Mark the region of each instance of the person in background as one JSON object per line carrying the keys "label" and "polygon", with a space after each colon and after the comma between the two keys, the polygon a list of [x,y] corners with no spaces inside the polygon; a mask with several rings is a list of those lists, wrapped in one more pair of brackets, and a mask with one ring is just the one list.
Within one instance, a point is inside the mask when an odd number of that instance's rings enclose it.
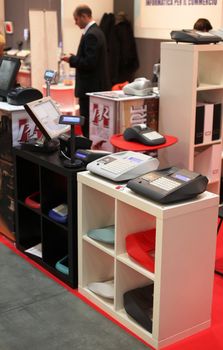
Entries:
{"label": "person in background", "polygon": [[76,68],[75,96],[79,98],[80,114],[85,117],[85,123],[82,129],[84,136],[89,137],[89,97],[85,93],[110,90],[111,86],[109,79],[107,54],[106,41],[104,34],[102,31],[92,18],[92,10],[86,5],[79,5],[74,11],[73,15],[75,23],[80,29],[83,29],[83,34],[78,49],[77,54],[71,54],[71,55],[62,57],[62,60],[68,63],[72,67]]}
{"label": "person in background", "polygon": [[0,33],[0,57],[3,56],[5,44],[5,39],[1,32]]}
{"label": "person in background", "polygon": [[193,29],[199,31],[204,32],[208,32],[213,28],[211,24],[208,19],[204,18],[199,18],[195,23]]}

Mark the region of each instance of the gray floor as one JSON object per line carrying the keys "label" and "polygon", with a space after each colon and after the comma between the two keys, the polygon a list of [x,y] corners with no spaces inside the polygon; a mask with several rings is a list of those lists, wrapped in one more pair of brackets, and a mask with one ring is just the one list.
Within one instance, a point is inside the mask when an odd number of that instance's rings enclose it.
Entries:
{"label": "gray floor", "polygon": [[115,349],[122,350],[149,350],[149,348],[127,333],[119,327],[83,302],[54,281],[49,278],[5,246],[0,243],[0,350],[71,350],[111,350]]}

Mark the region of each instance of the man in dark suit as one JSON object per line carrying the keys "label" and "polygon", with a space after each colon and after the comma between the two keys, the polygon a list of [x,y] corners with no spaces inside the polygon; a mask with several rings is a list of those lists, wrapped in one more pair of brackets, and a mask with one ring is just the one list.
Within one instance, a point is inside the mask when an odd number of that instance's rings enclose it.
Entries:
{"label": "man in dark suit", "polygon": [[105,91],[110,89],[107,54],[106,41],[104,34],[92,18],[92,10],[86,5],[81,5],[76,8],[73,14],[75,24],[81,29],[83,29],[83,33],[76,56],[72,54],[69,56],[64,56],[62,60],[69,63],[71,68],[72,67],[76,68],[76,73],[75,96],[79,98],[80,114],[86,118],[83,130],[84,136],[89,137],[89,97],[85,94],[89,92]]}

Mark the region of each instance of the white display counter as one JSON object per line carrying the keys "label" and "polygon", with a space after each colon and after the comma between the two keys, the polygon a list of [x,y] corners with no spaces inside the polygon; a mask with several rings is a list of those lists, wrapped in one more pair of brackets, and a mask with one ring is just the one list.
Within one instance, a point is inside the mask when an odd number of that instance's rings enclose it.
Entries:
{"label": "white display counter", "polygon": [[[197,197],[197,199],[184,201],[177,204],[162,205],[144,198],[133,193],[130,189],[123,187],[87,172],[80,172],[78,176],[78,232],[79,292],[150,345],[158,349],[210,327],[214,273],[218,208],[218,196],[209,192],[205,192]],[[152,333],[143,328],[126,313],[123,302],[123,295],[126,291],[154,283],[152,318]],[[128,234],[152,229],[156,228],[155,263],[155,273],[151,272],[130,258],[126,250],[125,239]],[[110,225],[115,225],[115,239],[114,246],[91,239],[87,234],[88,230],[105,227]],[[87,284],[94,282],[102,282],[110,279],[114,277],[114,300],[101,297],[88,289]]]}
{"label": "white display counter", "polygon": [[158,120],[159,98],[157,93],[147,96],[130,96],[124,95],[123,91],[105,91],[107,92],[89,93],[90,99],[90,138],[93,142],[93,148],[114,152],[114,148],[109,141],[111,136],[118,133],[122,133],[126,128],[138,123],[145,123],[150,127],[158,131]]}

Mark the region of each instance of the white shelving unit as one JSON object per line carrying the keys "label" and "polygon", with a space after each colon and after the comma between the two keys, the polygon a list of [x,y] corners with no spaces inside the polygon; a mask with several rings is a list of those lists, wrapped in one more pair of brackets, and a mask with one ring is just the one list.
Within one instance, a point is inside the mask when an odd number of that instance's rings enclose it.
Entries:
{"label": "white shelving unit", "polygon": [[[211,319],[212,291],[213,286],[216,234],[218,206],[218,196],[213,193],[205,192],[196,199],[179,203],[179,204],[163,206],[134,194],[130,189],[126,188],[119,190],[115,184],[85,171],[78,174],[78,250],[79,272],[79,291],[86,297],[155,348],[159,349],[204,329],[209,327]],[[154,283],[153,306],[153,324],[151,333],[143,328],[126,313],[123,304],[123,294],[129,290],[151,284]],[[149,271],[128,256],[125,246],[125,239],[128,234],[146,230],[156,228],[155,267],[155,273]],[[87,232],[91,229],[104,227],[115,224],[115,242],[114,246],[98,242],[88,237]],[[102,282],[114,278],[115,293],[114,300],[108,300],[95,294],[88,289],[87,285],[92,282]]]}
{"label": "white shelving unit", "polygon": [[[159,151],[159,158],[163,166],[170,165],[176,165],[197,171],[202,170],[203,174],[208,176],[209,180],[208,190],[218,194],[220,186],[221,167],[222,137],[214,141],[195,144],[195,136],[196,106],[198,101],[205,101],[208,103],[223,103],[223,71],[222,67],[223,57],[223,44],[197,45],[171,42],[169,43],[161,43],[161,65],[160,88],[159,131],[176,136],[179,140],[177,144],[171,147]],[[223,112],[223,107],[221,113],[221,119]],[[221,137],[222,135],[222,124],[221,126]]]}

